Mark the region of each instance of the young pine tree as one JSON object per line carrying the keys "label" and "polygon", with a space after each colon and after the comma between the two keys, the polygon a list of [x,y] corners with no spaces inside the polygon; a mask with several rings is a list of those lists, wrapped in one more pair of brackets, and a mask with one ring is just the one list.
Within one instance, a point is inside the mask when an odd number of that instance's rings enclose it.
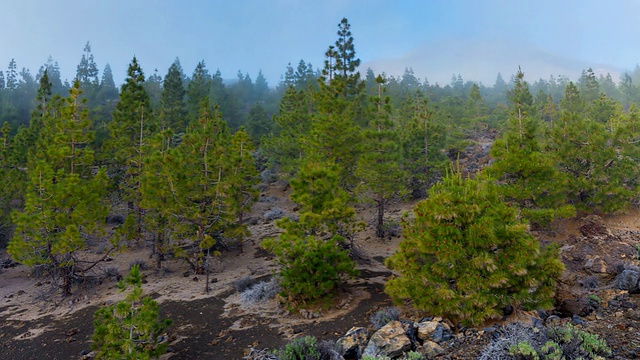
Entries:
{"label": "young pine tree", "polygon": [[167,326],[173,322],[169,319],[161,319],[159,315],[158,303],[149,296],[143,296],[142,279],[138,265],[134,265],[126,279],[119,282],[118,286],[121,292],[130,290],[124,300],[110,306],[100,308],[94,315],[94,332],[92,338],[92,348],[96,350],[96,359],[126,359],[135,360],[157,358],[166,352],[167,342],[158,343],[158,338]]}
{"label": "young pine tree", "polygon": [[489,183],[471,179],[463,179],[459,173],[448,176],[440,183],[431,188],[427,199],[417,204],[414,210],[415,219],[406,222],[403,230],[404,238],[396,252],[386,261],[386,266],[400,274],[387,282],[385,291],[397,302],[409,299],[418,309],[465,324],[479,324],[486,320],[502,316],[502,310],[506,305],[521,306],[527,309],[552,307],[556,281],[564,268],[558,257],[558,247],[541,248],[539,243],[527,230],[526,224],[518,220],[517,210],[502,202],[496,188]]}
{"label": "young pine tree", "polygon": [[297,222],[288,218],[281,219],[275,224],[285,231],[276,239],[269,239],[264,241],[261,246],[276,255],[277,261],[280,266],[281,286],[288,301],[295,305],[300,303],[311,302],[330,296],[345,280],[355,275],[354,264],[344,249],[349,246],[354,234],[362,228],[362,224],[356,221],[354,209],[348,205],[349,195],[339,187],[339,174],[335,166],[316,158],[305,163],[291,183],[292,191],[291,199],[300,205],[300,218]]}

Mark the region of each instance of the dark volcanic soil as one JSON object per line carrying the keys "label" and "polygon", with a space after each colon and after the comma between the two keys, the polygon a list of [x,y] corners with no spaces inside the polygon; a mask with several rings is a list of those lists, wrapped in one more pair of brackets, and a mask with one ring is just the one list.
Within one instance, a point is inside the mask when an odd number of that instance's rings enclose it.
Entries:
{"label": "dark volcanic soil", "polygon": [[[256,316],[252,318],[253,326],[245,330],[229,330],[229,326],[241,317],[223,318],[225,302],[216,297],[189,301],[173,301],[163,302],[160,306],[163,316],[171,318],[174,323],[168,330],[171,341],[171,359],[241,359],[250,347],[277,349],[289,341],[280,329],[269,326],[266,321]],[[96,306],[92,306],[75,312],[63,319],[53,322],[51,316],[32,321],[21,321],[7,320],[6,316],[0,317],[0,321],[3,325],[0,331],[0,340],[3,344],[1,359],[80,359],[82,352],[90,350],[90,338],[93,331],[92,321]],[[367,326],[367,313],[390,304],[388,297],[382,292],[382,284],[370,284],[365,287],[371,297],[362,301],[355,309],[344,316],[329,322],[317,322],[294,326],[293,332],[297,334],[313,335],[320,339],[336,339],[345,333],[353,326]],[[51,326],[37,337],[27,339],[30,330],[45,327]],[[0,307],[0,312],[7,309]]]}

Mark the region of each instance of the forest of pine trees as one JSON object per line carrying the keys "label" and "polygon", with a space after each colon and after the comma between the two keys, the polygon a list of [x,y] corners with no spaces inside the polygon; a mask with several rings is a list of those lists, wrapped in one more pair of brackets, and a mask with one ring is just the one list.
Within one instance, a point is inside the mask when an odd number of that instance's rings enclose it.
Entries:
{"label": "forest of pine trees", "polygon": [[[399,78],[361,69],[350,24],[344,19],[338,24],[337,40],[325,48],[326,61],[318,68],[302,60],[286,67],[280,83],[270,88],[261,72],[254,78],[238,70],[236,82],[223,82],[222,74],[200,61],[191,74],[186,74],[177,58],[165,74],[147,70],[133,56],[123,84],[118,88],[108,63],[101,72],[87,42],[73,81],[62,80],[58,64],[51,57],[34,76],[12,60],[6,71],[0,71],[0,193],[0,244],[18,262],[43,270],[66,295],[73,292],[73,283],[99,260],[82,252],[90,238],[108,242],[107,255],[133,244],[147,244],[158,270],[167,259],[183,259],[194,273],[208,275],[212,256],[224,256],[225,247],[241,243],[247,235],[246,215],[259,197],[260,172],[270,168],[291,185],[291,200],[298,205],[298,216],[277,221],[282,234],[261,244],[281,267],[282,292],[294,306],[331,296],[346,279],[356,276],[353,238],[368,225],[356,215],[355,206],[370,206],[376,210],[371,225],[381,240],[390,234],[386,211],[391,203],[409,199],[422,200],[403,222],[405,240],[386,264],[400,275],[389,282],[387,292],[396,300],[410,299],[417,307],[474,324],[498,315],[496,310],[512,302],[528,307],[548,305],[560,267],[555,247],[543,248],[526,229],[548,226],[554,219],[573,216],[578,212],[606,214],[621,211],[637,203],[640,180],[640,67],[616,81],[587,69],[575,82],[563,76],[526,80],[526,69],[519,69],[507,83],[499,73],[493,86],[466,81],[458,73],[444,86],[419,79],[409,68]],[[458,165],[468,146],[481,138],[491,142],[491,165],[470,173]],[[122,223],[113,233],[105,232],[105,218],[122,214]],[[474,274],[476,282],[463,281],[460,274]],[[523,253],[536,254],[533,264]],[[449,299],[446,305],[433,299]],[[456,264],[456,273],[446,270]]]}

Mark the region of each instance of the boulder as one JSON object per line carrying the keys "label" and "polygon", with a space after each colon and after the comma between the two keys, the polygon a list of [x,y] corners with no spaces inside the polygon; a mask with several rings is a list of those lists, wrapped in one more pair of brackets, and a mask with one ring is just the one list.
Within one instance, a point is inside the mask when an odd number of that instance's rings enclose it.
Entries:
{"label": "boulder", "polygon": [[[435,338],[442,337],[442,325],[437,321],[424,321],[426,322],[421,322],[416,325],[417,330],[418,334],[418,338],[423,341],[431,340],[437,342],[439,340],[432,340],[432,338],[435,334]],[[439,329],[440,335],[437,334]]]}
{"label": "boulder", "polygon": [[437,355],[443,352],[444,350],[440,345],[432,341],[426,340],[428,341],[424,341],[423,345],[418,347],[416,351],[428,359],[433,358]]}
{"label": "boulder", "polygon": [[386,356],[393,358],[400,356],[404,352],[411,350],[412,342],[406,334],[406,331],[403,325],[400,321],[391,321],[376,332],[373,335],[363,353],[365,355],[373,357]]}
{"label": "boulder", "polygon": [[342,356],[348,358],[359,358],[365,348],[368,337],[368,332],[366,328],[360,327],[352,327],[345,335],[337,340],[336,344],[342,348]]}
{"label": "boulder", "polygon": [[639,286],[640,276],[640,272],[630,269],[624,269],[618,276],[616,280],[617,285],[619,289],[628,291],[631,293],[635,293],[640,292]]}

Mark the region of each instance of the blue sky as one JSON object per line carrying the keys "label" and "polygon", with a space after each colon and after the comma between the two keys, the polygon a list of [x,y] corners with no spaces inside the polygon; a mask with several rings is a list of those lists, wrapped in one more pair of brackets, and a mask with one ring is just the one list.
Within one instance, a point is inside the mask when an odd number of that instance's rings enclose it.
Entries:
{"label": "blue sky", "polygon": [[336,39],[337,25],[344,16],[351,22],[357,54],[362,61],[361,71],[371,67],[374,71],[400,76],[406,67],[412,67],[417,77],[442,84],[448,84],[453,73],[460,74],[466,79],[492,85],[499,71],[507,78],[521,66],[529,81],[560,74],[575,78],[588,66],[601,73],[610,72],[617,81],[621,71],[632,70],[640,60],[640,1],[631,0],[603,1],[587,0],[539,1],[495,0],[417,0],[413,1],[353,0],[188,0],[3,0],[0,9],[0,70],[5,70],[12,57],[20,67],[28,67],[34,75],[50,54],[60,64],[63,77],[71,80],[82,55],[84,44],[89,40],[100,71],[108,61],[119,84],[124,78],[127,65],[135,53],[147,76],[156,68],[163,77],[176,56],[180,58],[185,73],[190,74],[201,59],[212,72],[219,68],[224,78],[234,78],[238,70],[249,73],[253,79],[261,69],[271,85],[276,85],[289,62],[295,66],[301,58],[317,67],[322,65],[324,52]]}

